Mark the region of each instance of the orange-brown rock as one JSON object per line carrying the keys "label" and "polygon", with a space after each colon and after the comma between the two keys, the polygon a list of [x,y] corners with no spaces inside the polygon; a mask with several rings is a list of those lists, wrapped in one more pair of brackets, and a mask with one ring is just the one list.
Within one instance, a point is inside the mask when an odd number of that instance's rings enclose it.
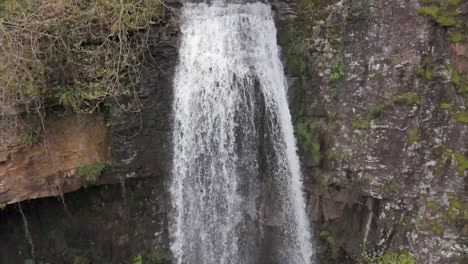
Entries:
{"label": "orange-brown rock", "polygon": [[451,45],[450,49],[450,53],[452,62],[456,67],[457,71],[462,74],[467,73],[468,71],[468,44],[466,43],[455,43]]}
{"label": "orange-brown rock", "polygon": [[75,117],[56,118],[46,121],[46,129],[38,143],[33,146],[29,147],[19,142],[10,146],[0,146],[0,203],[8,204],[18,202],[23,200],[49,196],[56,196],[66,192],[75,190],[83,186],[82,180],[73,174],[77,168],[96,162],[110,161],[111,153],[107,128],[104,121],[94,116],[73,116]]}

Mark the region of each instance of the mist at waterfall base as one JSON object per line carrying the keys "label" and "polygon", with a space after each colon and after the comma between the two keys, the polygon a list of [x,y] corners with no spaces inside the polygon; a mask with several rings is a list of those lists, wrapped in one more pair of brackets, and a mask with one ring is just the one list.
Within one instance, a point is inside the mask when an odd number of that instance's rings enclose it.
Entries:
{"label": "mist at waterfall base", "polygon": [[287,88],[276,39],[276,30],[270,6],[262,3],[238,4],[224,4],[218,1],[209,4],[185,4],[182,11],[181,39],[179,60],[174,81],[174,99],[173,164],[170,190],[173,208],[170,230],[172,239],[171,249],[177,264],[216,264],[233,263],[240,264],[261,263],[306,264],[314,263],[314,253],[302,189],[302,182],[291,118],[287,102]]}

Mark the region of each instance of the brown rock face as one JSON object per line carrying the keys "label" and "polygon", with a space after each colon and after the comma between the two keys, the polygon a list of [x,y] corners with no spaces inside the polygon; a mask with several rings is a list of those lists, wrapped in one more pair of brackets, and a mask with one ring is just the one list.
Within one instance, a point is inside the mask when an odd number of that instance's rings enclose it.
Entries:
{"label": "brown rock face", "polygon": [[0,203],[8,204],[35,198],[61,195],[65,192],[73,191],[83,186],[83,182],[79,177],[74,175],[76,169],[91,163],[109,161],[111,157],[111,152],[109,138],[109,132],[103,120],[88,115],[52,119],[45,122],[46,131],[36,144],[30,147],[20,143],[10,146],[0,146]]}

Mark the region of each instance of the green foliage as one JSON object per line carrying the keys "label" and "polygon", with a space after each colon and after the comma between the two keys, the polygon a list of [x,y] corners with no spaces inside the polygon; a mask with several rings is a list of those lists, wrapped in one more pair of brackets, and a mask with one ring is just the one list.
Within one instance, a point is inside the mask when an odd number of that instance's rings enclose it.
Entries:
{"label": "green foliage", "polygon": [[444,229],[441,225],[435,224],[434,223],[431,227],[431,231],[436,234],[440,236],[442,236],[444,233]]}
{"label": "green foliage", "polygon": [[410,146],[416,142],[418,142],[420,139],[420,133],[418,129],[416,128],[412,128],[410,132],[408,138],[408,145]]}
{"label": "green foliage", "polygon": [[326,230],[322,230],[319,235],[321,237],[326,237],[331,235],[330,231]]}
{"label": "green foliage", "polygon": [[[461,74],[449,64],[446,62],[445,66],[447,70],[452,72],[451,81],[458,89],[460,93],[466,97],[468,94],[468,74]],[[440,106],[442,109],[449,110],[452,117],[457,121],[466,124],[468,123],[468,111],[461,107],[455,107],[447,103],[441,103]]]}
{"label": "green foliage", "polygon": [[431,79],[433,77],[433,73],[431,71],[427,70],[426,69],[425,74],[426,79]]}
{"label": "green foliage", "polygon": [[306,122],[302,120],[298,120],[295,124],[295,129],[301,146],[306,150],[311,150],[312,152],[313,158],[316,162],[320,161],[321,157],[320,152],[320,144],[318,140],[318,136],[317,133],[314,133],[315,127],[313,123],[306,123]]}
{"label": "green foliage", "polygon": [[448,27],[451,26],[455,26],[457,23],[457,21],[455,17],[449,16],[439,16],[435,18],[436,22],[442,26]]}
{"label": "green foliage", "polygon": [[138,255],[134,257],[133,260],[133,264],[143,264],[143,259],[141,255]]}
{"label": "green foliage", "polygon": [[352,23],[363,22],[367,22],[371,20],[372,16],[372,12],[371,7],[368,3],[363,2],[359,2],[357,3],[353,3],[350,7],[347,14],[346,19],[348,22]]}
{"label": "green foliage", "polygon": [[416,263],[416,259],[408,253],[406,252],[399,253],[391,252],[381,255],[379,255],[373,252],[363,252],[361,256],[363,258],[357,263],[362,264],[414,264]]}
{"label": "green foliage", "polygon": [[85,264],[89,262],[87,258],[83,256],[76,256],[73,261],[73,264]]}
{"label": "green foliage", "polygon": [[423,6],[419,9],[419,13],[423,15],[426,15],[435,18],[439,12],[440,10],[441,9],[437,6],[433,5],[429,6]]}
{"label": "green foliage", "polygon": [[394,193],[398,191],[399,189],[399,187],[397,183],[393,180],[384,185],[384,191],[387,193]]}
{"label": "green foliage", "polygon": [[441,26],[445,27],[449,27],[458,25],[462,20],[458,16],[460,15],[457,9],[460,6],[461,2],[460,0],[450,0],[440,1],[430,0],[428,5],[422,6],[419,10],[419,14],[430,17],[434,21]]}
{"label": "green foliage", "polygon": [[288,56],[288,65],[291,72],[299,76],[307,73],[308,65],[307,55],[308,51],[307,44],[307,39],[299,39],[289,45],[288,46],[286,52]]}
{"label": "green foliage", "polygon": [[467,219],[466,218],[468,214],[468,204],[467,204],[460,200],[452,196],[449,199],[449,207],[447,213],[447,214],[449,218],[452,222],[456,222],[458,220],[466,221]]}
{"label": "green foliage", "polygon": [[336,173],[334,172],[329,171],[321,170],[318,168],[314,168],[313,170],[313,174],[317,180],[319,184],[319,186],[325,189],[328,188],[328,187],[333,179],[336,175]]}
{"label": "green foliage", "polygon": [[429,208],[433,210],[437,210],[441,207],[440,206],[438,203],[430,201],[431,202],[427,202],[426,205]]}
{"label": "green foliage", "polygon": [[452,113],[452,117],[457,121],[466,124],[468,124],[468,111],[457,111]]}
{"label": "green foliage", "polygon": [[58,89],[57,95],[56,95],[60,104],[66,107],[68,107],[76,111],[78,108],[80,104],[81,98],[78,90],[71,87],[65,87],[59,90]]}
{"label": "green foliage", "polygon": [[[294,90],[294,101],[300,101],[300,99],[304,94],[307,88],[309,88],[309,71],[310,59],[307,36],[309,28],[305,26],[298,26],[294,24],[290,24],[288,27],[282,28],[280,26],[278,33],[278,42],[283,47],[283,51],[287,60],[287,71],[297,77],[293,85],[292,90]],[[294,104],[293,107],[292,112],[294,116],[300,116],[306,107],[301,104]],[[309,16],[304,17],[309,19]]]}
{"label": "green foliage", "polygon": [[439,151],[440,153],[441,151],[441,156],[447,158],[450,162],[453,158],[457,163],[457,171],[461,174],[465,173],[463,172],[468,169],[468,157],[462,153],[454,151],[444,146],[443,145]]}
{"label": "green foliage", "polygon": [[[140,82],[142,55],[147,49],[149,44],[147,35],[151,24],[161,21],[163,12],[162,0],[105,0],[97,1],[51,0],[44,1],[28,0],[0,0],[0,95],[0,105],[3,109],[25,109],[28,113],[34,111],[44,111],[45,103],[54,105],[56,101],[79,112],[92,112],[100,101],[108,97],[119,98],[123,95],[134,95]],[[0,111],[0,124],[19,121],[11,116],[11,111]],[[127,111],[138,111],[140,106],[137,99],[129,105],[118,104]],[[7,131],[0,131],[0,134],[11,132],[14,128]]]}
{"label": "green foliage", "polygon": [[346,74],[346,67],[341,57],[337,56],[331,62],[330,68],[331,68],[330,80],[333,81],[340,81]]}
{"label": "green foliage", "polygon": [[328,0],[303,0],[300,2],[301,6],[301,7],[299,11],[300,12],[302,13],[301,16],[310,19],[312,18],[309,16],[312,16],[317,13],[317,11],[325,7],[329,2]]}
{"label": "green foliage", "polygon": [[419,106],[422,106],[423,102],[423,99],[415,92],[411,92],[396,96],[393,98],[393,102],[397,104],[405,103],[408,105],[413,105],[415,104]]}
{"label": "green foliage", "polygon": [[455,6],[459,6],[463,0],[445,0],[445,2],[446,2],[450,5]]}
{"label": "green foliage", "polygon": [[415,70],[416,75],[420,77],[424,77],[425,75],[425,70],[421,68],[419,68]]}
{"label": "green foliage", "polygon": [[357,117],[353,118],[352,125],[354,128],[359,129],[367,129],[371,128],[371,120],[381,118],[385,110],[386,105],[378,103],[379,104],[371,104],[368,109],[366,117]]}
{"label": "green foliage", "polygon": [[309,63],[309,54],[308,43],[305,32],[300,31],[305,29],[302,27],[298,27],[292,26],[285,29],[280,30],[278,34],[278,40],[280,44],[283,48],[283,51],[286,56],[288,64],[288,70],[293,74],[303,78],[307,75],[307,71]]}
{"label": "green foliage", "polygon": [[330,79],[332,83],[332,97],[337,98],[339,94],[339,86],[341,82],[341,81],[346,74],[346,65],[345,65],[343,60],[340,56],[336,56],[331,62],[330,67],[331,72],[330,75]]}
{"label": "green foliage", "polygon": [[440,106],[440,108],[444,110],[448,110],[452,108],[452,105],[450,103],[442,102],[441,102],[439,106]]}
{"label": "green foliage", "polygon": [[368,111],[368,117],[371,119],[375,119],[379,118],[383,115],[385,106],[382,104],[371,104]]}
{"label": "green foliage", "polygon": [[337,259],[340,253],[340,250],[342,246],[343,242],[336,238],[336,229],[332,226],[328,226],[328,227],[320,232],[320,238],[326,241],[328,249],[331,251],[331,255],[332,259]]}
{"label": "green foliage", "polygon": [[149,263],[154,264],[163,264],[170,263],[173,259],[172,255],[171,254],[168,250],[162,249],[158,249],[150,252],[147,257]]}
{"label": "green foliage", "polygon": [[468,170],[468,157],[461,153],[454,153],[455,158],[457,162],[457,169],[460,174],[463,174],[465,170]]}
{"label": "green foliage", "polygon": [[170,264],[173,259],[172,255],[168,250],[164,249],[157,249],[144,253],[146,254],[139,254],[133,257],[132,259],[132,263],[135,264],[142,264],[146,263],[155,264]]}
{"label": "green foliage", "polygon": [[456,43],[459,42],[463,41],[464,37],[462,33],[458,31],[454,32],[450,35],[450,40]]}
{"label": "green foliage", "polygon": [[468,74],[459,74],[457,70],[454,69],[452,72],[451,82],[455,84],[458,88],[459,92],[466,96],[468,96]]}
{"label": "green foliage", "polygon": [[321,158],[320,151],[320,142],[319,144],[318,139],[316,139],[311,142],[312,148],[312,152],[314,161],[319,162]]}
{"label": "green foliage", "polygon": [[19,137],[21,141],[21,143],[29,147],[31,147],[37,143],[38,143],[40,136],[42,132],[42,127],[39,125],[35,125],[37,126],[26,128],[24,128]]}
{"label": "green foliage", "polygon": [[452,73],[451,82],[457,85],[459,85],[461,80],[460,77],[459,73],[455,70]]}
{"label": "green foliage", "polygon": [[78,169],[77,174],[82,178],[84,182],[89,183],[96,183],[102,173],[111,166],[109,162],[97,162],[87,165],[86,165]]}
{"label": "green foliage", "polygon": [[371,128],[371,120],[367,118],[358,117],[354,117],[352,123],[353,128],[358,129],[367,129]]}

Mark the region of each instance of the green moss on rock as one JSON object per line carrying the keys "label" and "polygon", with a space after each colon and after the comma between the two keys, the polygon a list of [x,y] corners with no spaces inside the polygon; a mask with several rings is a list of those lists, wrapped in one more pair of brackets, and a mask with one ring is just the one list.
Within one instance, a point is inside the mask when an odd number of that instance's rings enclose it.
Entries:
{"label": "green moss on rock", "polygon": [[370,4],[363,2],[354,2],[350,7],[347,14],[346,19],[349,23],[367,22],[371,20],[372,16],[372,8]]}
{"label": "green moss on rock", "polygon": [[437,224],[433,224],[431,227],[431,231],[438,235],[440,235],[440,236],[444,234],[444,229],[441,225]]}
{"label": "green moss on rock", "polygon": [[427,202],[426,205],[429,209],[436,210],[438,210],[440,208],[440,204],[436,203],[437,202],[429,201],[431,202]]}
{"label": "green moss on rock", "polygon": [[313,159],[317,162],[321,160],[320,144],[318,138],[318,134],[316,128],[318,127],[312,122],[307,122],[301,119],[295,122],[295,130],[298,138],[299,144],[303,149],[312,151]]}
{"label": "green moss on rock", "polygon": [[446,0],[444,1],[450,5],[455,6],[459,6],[462,2],[464,0]]}
{"label": "green moss on rock", "polygon": [[357,262],[360,264],[416,264],[416,258],[410,254],[408,250],[403,250],[400,252],[396,252],[392,251],[386,252],[383,254],[378,254],[374,252],[368,251],[363,252],[359,261]]}
{"label": "green moss on rock", "polygon": [[462,33],[458,31],[451,33],[450,36],[450,40],[456,43],[459,42],[463,41],[464,37]]}
{"label": "green moss on rock", "polygon": [[355,117],[352,122],[352,124],[353,128],[358,129],[367,129],[371,128],[371,120],[367,119],[369,118]]}
{"label": "green moss on rock", "polygon": [[426,15],[434,18],[435,17],[437,16],[440,10],[440,8],[439,7],[435,5],[430,5],[432,6],[422,6],[419,10],[419,14],[424,15]]}
{"label": "green moss on rock", "polygon": [[392,180],[383,186],[385,187],[383,188],[386,193],[394,193],[398,192],[399,188],[399,187],[396,181],[394,180]]}
{"label": "green moss on rock", "polygon": [[420,139],[421,138],[419,130],[416,128],[412,128],[408,136],[408,145],[410,146],[416,142],[418,142]]}
{"label": "green moss on rock", "polygon": [[455,17],[447,16],[437,16],[436,19],[437,23],[441,25],[441,26],[448,27],[457,25],[458,22],[456,18]]}
{"label": "green moss on rock", "polygon": [[468,170],[468,157],[465,155],[461,153],[455,153],[454,155],[457,162],[457,169],[460,174],[463,174],[465,170]]}
{"label": "green moss on rock", "polygon": [[345,65],[343,60],[340,56],[336,56],[331,62],[330,67],[331,72],[330,74],[330,78],[332,85],[332,94],[333,98],[337,98],[339,94],[340,90],[339,88],[342,80],[346,74],[346,69],[347,71],[346,65]]}
{"label": "green moss on rock", "polygon": [[468,214],[468,204],[452,196],[449,200],[448,216],[449,218],[452,222],[456,222],[457,220],[461,220],[465,218],[466,217],[464,216]]}
{"label": "green moss on rock", "polygon": [[464,124],[468,124],[468,111],[457,111],[452,114],[452,115],[455,120]]}
{"label": "green moss on rock", "polygon": [[446,0],[444,1],[425,1],[430,3],[429,4],[421,7],[419,10],[419,14],[429,17],[439,25],[445,27],[450,27],[455,26],[461,23],[462,19],[459,19],[459,13],[457,9],[461,4],[461,0]]}
{"label": "green moss on rock", "polygon": [[419,96],[417,92],[409,92],[404,94],[396,96],[393,98],[393,102],[397,104],[405,103],[408,105],[413,105],[415,104],[419,106],[422,106],[423,102],[423,99]]}
{"label": "green moss on rock", "polygon": [[368,113],[368,118],[371,119],[376,119],[382,117],[382,116],[384,112],[385,106],[384,104],[372,104],[369,106]]}
{"label": "green moss on rock", "polygon": [[442,102],[443,103],[439,103],[441,104],[439,105],[441,109],[446,110],[448,110],[452,108],[452,105],[450,103]]}

